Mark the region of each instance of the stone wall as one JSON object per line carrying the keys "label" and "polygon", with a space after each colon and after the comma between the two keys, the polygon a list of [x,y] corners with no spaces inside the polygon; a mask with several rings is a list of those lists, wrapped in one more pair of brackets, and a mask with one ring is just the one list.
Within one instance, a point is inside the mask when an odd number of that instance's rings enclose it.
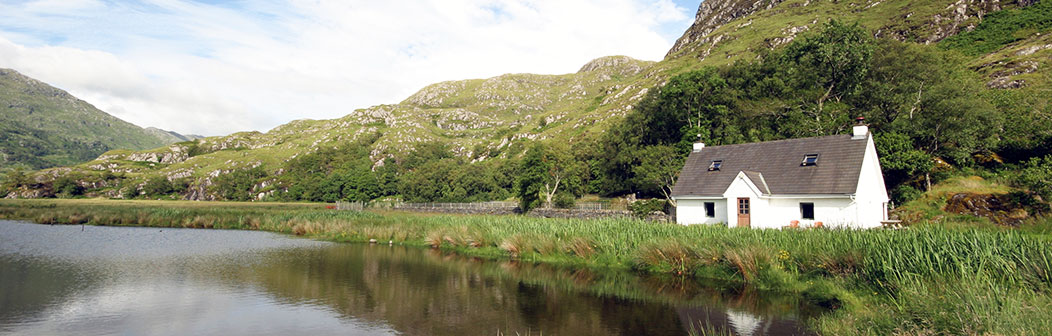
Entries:
{"label": "stone wall", "polygon": [[[527,215],[532,217],[547,218],[599,219],[602,218],[634,218],[633,212],[622,210],[567,209],[547,209],[539,208],[530,211]],[[399,211],[451,214],[492,215],[508,215],[520,213],[520,209],[507,207],[497,207],[487,208],[483,207],[473,208],[453,208],[435,207],[423,205],[399,205],[389,209]],[[654,212],[645,219],[653,221],[672,221],[672,216],[659,212]]]}
{"label": "stone wall", "polygon": [[400,205],[389,208],[389,209],[399,211],[433,213],[456,214],[490,215],[509,215],[519,213],[519,208],[499,207],[492,207],[488,208],[484,207],[462,208],[456,208],[434,207],[423,205]]}

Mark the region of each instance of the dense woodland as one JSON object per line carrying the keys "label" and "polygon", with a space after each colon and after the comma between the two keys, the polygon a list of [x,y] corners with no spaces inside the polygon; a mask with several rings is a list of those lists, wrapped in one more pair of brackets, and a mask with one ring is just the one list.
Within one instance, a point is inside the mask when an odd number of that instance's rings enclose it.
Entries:
{"label": "dense woodland", "polygon": [[[285,201],[365,201],[395,196],[409,202],[467,202],[518,199],[524,209],[540,206],[571,206],[576,198],[586,193],[613,196],[635,193],[643,197],[666,198],[693,141],[717,145],[848,133],[855,117],[864,116],[874,133],[888,188],[897,204],[909,201],[942,179],[963,174],[1000,178],[1021,190],[1017,198],[1028,204],[1041,204],[1052,198],[1052,104],[1028,90],[988,89],[976,71],[967,65],[970,56],[996,49],[1021,33],[1052,29],[1051,2],[1041,2],[1022,11],[995,12],[972,32],[960,34],[935,46],[873,38],[873,34],[855,24],[833,21],[757,58],[717,67],[705,67],[677,75],[649,93],[631,113],[602,134],[584,134],[571,143],[541,141],[507,150],[521,154],[472,162],[439,142],[418,144],[413,152],[376,163],[369,159],[369,148],[378,136],[298,156],[279,167],[257,167],[218,176],[207,189],[225,200],[256,200],[261,190],[272,190],[265,199]],[[119,185],[123,195],[153,198],[186,195],[195,189],[193,180],[154,178],[143,184],[114,173],[95,178]],[[59,197],[75,196],[87,192],[74,175],[57,178],[48,189]],[[31,183],[24,172],[16,171],[5,176],[3,188],[10,189]]]}

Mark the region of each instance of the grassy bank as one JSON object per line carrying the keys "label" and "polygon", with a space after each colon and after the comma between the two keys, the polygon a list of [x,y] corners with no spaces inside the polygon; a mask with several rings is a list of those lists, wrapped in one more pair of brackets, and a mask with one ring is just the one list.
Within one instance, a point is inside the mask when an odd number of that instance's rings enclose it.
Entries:
{"label": "grassy bank", "polygon": [[703,226],[690,226],[629,220],[562,220],[509,216],[469,216],[333,211],[316,204],[174,202],[86,200],[4,200],[0,202],[0,217],[45,223],[266,230],[336,241],[363,242],[373,239],[417,246],[439,246],[467,255],[495,258],[515,257],[527,260],[597,269],[616,268],[687,277],[731,287],[746,286],[753,290],[794,294],[811,303],[836,310],[807,322],[817,330],[826,334],[1046,334],[1052,330],[1052,262],[1052,241],[1046,236],[1006,230],[921,226],[906,230],[841,231],[837,230],[745,230]]}

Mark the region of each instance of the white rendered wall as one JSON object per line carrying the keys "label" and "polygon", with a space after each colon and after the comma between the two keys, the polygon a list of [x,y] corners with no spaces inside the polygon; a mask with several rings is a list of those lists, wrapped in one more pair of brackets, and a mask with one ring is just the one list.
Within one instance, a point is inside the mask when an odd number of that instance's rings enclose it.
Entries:
{"label": "white rendered wall", "polygon": [[[693,224],[712,224],[727,223],[726,201],[722,199],[708,199],[704,200],[696,199],[677,199],[676,220],[678,224],[688,225]],[[706,216],[704,203],[713,201],[715,209],[715,215],[712,219]]]}
{"label": "white rendered wall", "polygon": [[749,198],[750,202],[750,227],[755,228],[766,228],[773,227],[765,214],[769,212],[768,207],[767,200],[761,198],[758,190],[744,174],[739,174],[729,186],[724,194],[727,203],[725,209],[728,215],[727,226],[733,228],[738,226],[737,198]]}
{"label": "white rendered wall", "polygon": [[[813,226],[815,222],[822,221],[824,227],[855,227],[856,207],[848,196],[836,198],[776,198],[770,200],[770,212],[764,216],[772,221],[775,227],[784,227],[790,225],[791,220],[798,220],[800,227],[808,227]],[[815,220],[806,220],[802,218],[800,203],[813,203]]]}
{"label": "white rendered wall", "polygon": [[855,201],[858,208],[856,224],[860,228],[872,228],[881,226],[881,221],[887,219],[887,203],[889,199],[872,136],[866,138],[867,144],[866,153],[863,160],[856,192]]}

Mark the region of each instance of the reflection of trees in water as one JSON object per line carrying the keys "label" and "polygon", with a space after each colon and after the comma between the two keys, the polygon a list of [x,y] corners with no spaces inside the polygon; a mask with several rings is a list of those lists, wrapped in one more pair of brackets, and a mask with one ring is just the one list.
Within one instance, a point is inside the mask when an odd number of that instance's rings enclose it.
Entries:
{"label": "reflection of trees in water", "polygon": [[738,293],[728,298],[718,291],[701,287],[691,280],[671,281],[636,276],[626,272],[596,272],[509,261],[482,261],[433,250],[423,250],[381,246],[343,245],[331,248],[302,250],[270,254],[267,261],[252,269],[252,277],[267,291],[286,300],[316,302],[328,306],[349,318],[385,323],[406,334],[475,334],[483,332],[573,334],[684,334],[692,320],[718,315],[722,326],[731,326],[726,306],[764,316],[759,323],[776,324],[798,331],[791,321],[777,320],[775,316],[784,316],[795,304],[774,304],[756,299],[754,295]]}
{"label": "reflection of trees in water", "polygon": [[275,300],[296,304],[320,304],[349,319],[387,324],[406,334],[477,334],[481,333],[528,334],[683,334],[693,324],[704,323],[743,334],[753,329],[754,334],[777,334],[778,330],[800,331],[798,325],[782,317],[798,308],[794,302],[773,300],[747,291],[728,293],[698,284],[695,280],[637,276],[632,273],[558,267],[514,261],[486,261],[438,251],[385,246],[337,245],[324,248],[279,249],[259,255],[193,255],[173,259],[119,258],[81,262],[21,259],[0,255],[0,283],[6,287],[0,292],[0,322],[33,319],[55,306],[113,285],[172,281],[231,288],[258,287]]}

